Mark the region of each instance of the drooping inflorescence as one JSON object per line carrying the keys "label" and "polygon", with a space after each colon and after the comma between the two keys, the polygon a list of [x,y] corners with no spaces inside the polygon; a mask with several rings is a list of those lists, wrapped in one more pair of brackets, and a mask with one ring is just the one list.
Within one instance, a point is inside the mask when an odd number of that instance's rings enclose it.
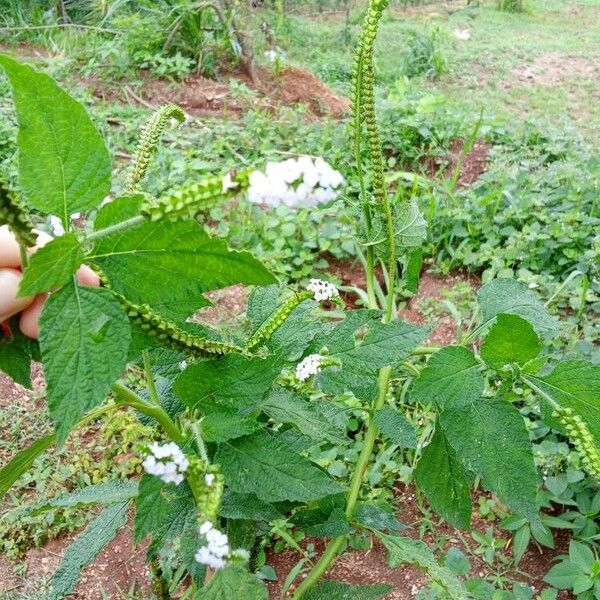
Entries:
{"label": "drooping inflorescence", "polygon": [[564,426],[568,437],[575,448],[581,459],[584,470],[593,478],[600,481],[600,450],[595,443],[593,436],[586,424],[572,409],[564,407],[559,407],[554,411],[554,416],[558,418]]}
{"label": "drooping inflorescence", "polygon": [[171,219],[188,218],[194,218],[197,214],[210,208],[218,203],[232,198],[248,187],[249,171],[238,171],[228,173],[224,175],[207,176],[198,182],[180,187],[165,193],[157,200],[150,198],[146,199],[140,208],[140,214],[151,221],[155,221],[165,218]]}
{"label": "drooping inflorescence", "polygon": [[33,229],[33,224],[27,213],[20,204],[16,196],[2,180],[0,180],[0,226],[7,225],[19,243],[27,247],[35,246],[37,235]]}
{"label": "drooping inflorescence", "polygon": [[142,129],[142,133],[133,163],[129,173],[125,194],[132,195],[138,192],[140,184],[145,176],[153,154],[156,150],[160,136],[166,128],[172,121],[177,121],[181,126],[185,121],[185,114],[182,109],[175,105],[167,105],[156,110]]}
{"label": "drooping inflorescence", "polygon": [[256,171],[250,175],[248,195],[248,200],[253,203],[277,207],[282,204],[292,208],[309,207],[330,202],[338,197],[340,187],[344,180],[342,175],[321,158],[314,159],[307,156],[302,156],[298,158],[291,158],[279,163],[269,162],[264,172]]}
{"label": "drooping inflorescence", "polygon": [[147,473],[159,477],[164,483],[173,483],[178,485],[184,480],[185,474],[189,466],[189,461],[177,444],[172,442],[164,444],[152,443],[148,448],[148,454],[141,465]]}

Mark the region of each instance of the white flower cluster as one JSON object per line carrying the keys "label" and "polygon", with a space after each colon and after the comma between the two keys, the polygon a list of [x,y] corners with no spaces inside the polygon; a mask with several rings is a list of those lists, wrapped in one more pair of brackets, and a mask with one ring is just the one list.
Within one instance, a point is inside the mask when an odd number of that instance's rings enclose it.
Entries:
{"label": "white flower cluster", "polygon": [[335,285],[320,279],[312,278],[307,286],[307,290],[308,290],[314,293],[314,300],[318,301],[318,302],[332,299],[339,296],[339,293]]}
{"label": "white flower cluster", "polygon": [[284,204],[292,208],[309,207],[328,202],[335,199],[339,194],[338,189],[344,181],[342,175],[321,158],[312,159],[306,156],[302,156],[296,159],[291,158],[282,162],[277,163],[271,162],[267,164],[265,172],[255,171],[250,175],[249,181],[248,200],[253,203],[277,206]]}
{"label": "white flower cluster", "polygon": [[321,367],[324,357],[318,354],[311,354],[303,359],[296,367],[296,375],[297,379],[303,382],[310,378],[312,375],[316,375],[321,371]]}
{"label": "white flower cluster", "polygon": [[195,555],[196,561],[209,567],[216,570],[226,566],[226,559],[229,554],[229,547],[227,535],[216,529],[210,521],[205,521],[200,527],[200,534],[205,537],[207,544],[198,549]]}
{"label": "white flower cluster", "polygon": [[144,460],[142,464],[146,472],[159,478],[166,483],[174,483],[178,485],[183,481],[185,473],[189,466],[189,461],[181,450],[178,445],[172,442],[161,445],[155,442],[149,446],[150,453]]}

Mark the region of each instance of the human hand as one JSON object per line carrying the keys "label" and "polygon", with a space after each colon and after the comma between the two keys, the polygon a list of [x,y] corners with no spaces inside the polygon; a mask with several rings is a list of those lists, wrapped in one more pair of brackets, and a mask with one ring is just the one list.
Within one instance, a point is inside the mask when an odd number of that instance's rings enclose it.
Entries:
{"label": "human hand", "polygon": [[[48,294],[42,294],[35,296],[17,297],[17,292],[23,276],[19,245],[7,226],[0,226],[0,324],[20,312],[19,326],[22,332],[28,337],[38,339],[38,323],[41,312]],[[77,271],[77,279],[81,285],[91,287],[97,287],[101,284],[96,273],[87,266],[83,265]],[[35,232],[38,234],[37,243],[33,248],[28,249],[28,253],[32,254],[53,239],[43,232]]]}

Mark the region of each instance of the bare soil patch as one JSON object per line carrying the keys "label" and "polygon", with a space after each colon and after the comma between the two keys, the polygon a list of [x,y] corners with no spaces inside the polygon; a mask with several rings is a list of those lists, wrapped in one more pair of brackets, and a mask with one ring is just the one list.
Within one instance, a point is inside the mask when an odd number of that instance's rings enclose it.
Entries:
{"label": "bare soil patch", "polygon": [[[127,86],[116,86],[112,83],[107,83],[97,78],[87,78],[83,82],[90,87],[94,95],[110,102],[125,102],[157,105],[173,103],[177,104],[190,114],[201,116],[215,115],[237,117],[254,107],[262,107],[273,110],[280,104],[287,106],[304,105],[309,116],[341,118],[349,109],[349,101],[328,88],[317,76],[305,69],[290,66],[283,69],[278,76],[264,69],[257,69],[259,82],[256,86],[243,74],[238,72],[227,75],[223,81],[210,80],[200,76],[190,76],[180,83],[151,77],[147,75],[143,76],[141,83],[135,91]],[[247,94],[242,93],[234,94],[230,84],[233,80],[243,83],[251,93]]]}
{"label": "bare soil patch", "polygon": [[525,62],[511,70],[510,77],[506,82],[506,87],[511,87],[515,85],[525,85],[562,86],[570,80],[577,79],[579,83],[587,81],[596,83],[600,77],[600,58],[575,55],[566,55],[559,52],[548,52],[537,56],[530,62]]}
{"label": "bare soil patch", "polygon": [[451,179],[458,167],[459,173],[456,183],[458,187],[466,187],[475,183],[488,168],[491,146],[480,140],[475,141],[469,151],[465,155],[465,139],[455,139],[450,144],[447,155],[443,158],[435,157],[424,157],[422,163],[429,177],[434,178],[441,176],[446,179]]}

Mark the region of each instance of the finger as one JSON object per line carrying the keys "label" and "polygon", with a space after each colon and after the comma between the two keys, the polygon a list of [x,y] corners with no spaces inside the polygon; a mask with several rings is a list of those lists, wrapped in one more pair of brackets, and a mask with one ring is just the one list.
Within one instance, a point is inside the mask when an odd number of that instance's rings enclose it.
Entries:
{"label": "finger", "polygon": [[18,289],[22,279],[22,273],[16,269],[4,268],[0,270],[0,322],[4,321],[14,315],[18,313],[28,306],[33,302],[34,297],[30,296],[24,297],[17,297]]}
{"label": "finger", "polygon": [[23,334],[33,339],[37,339],[39,335],[39,318],[48,295],[46,294],[39,294],[34,300],[32,304],[23,310],[20,317],[19,326]]}
{"label": "finger", "polygon": [[19,268],[21,264],[20,253],[20,248],[14,236],[10,231],[7,225],[0,226],[0,267],[4,267]]}
{"label": "finger", "polygon": [[98,275],[90,268],[83,264],[77,271],[77,279],[80,284],[87,287],[100,287],[100,280]]}

